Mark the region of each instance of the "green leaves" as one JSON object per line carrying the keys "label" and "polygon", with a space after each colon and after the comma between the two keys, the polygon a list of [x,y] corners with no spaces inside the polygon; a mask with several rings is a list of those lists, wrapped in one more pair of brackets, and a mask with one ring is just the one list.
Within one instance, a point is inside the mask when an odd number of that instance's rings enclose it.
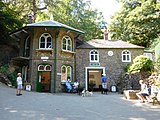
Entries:
{"label": "green leaves", "polygon": [[[160,25],[160,1],[157,1],[156,3],[151,0],[130,0],[127,2],[124,0],[121,1],[123,5],[121,10],[120,12],[115,14],[109,27],[110,31],[115,34],[111,37],[115,39],[120,39],[122,40],[131,42],[131,43],[146,47],[150,47],[150,46],[155,38],[157,38],[160,33],[160,29],[159,31]],[[117,23],[119,24],[114,24]]]}
{"label": "green leaves", "polygon": [[153,69],[153,64],[152,60],[148,59],[150,58],[142,55],[137,57],[133,60],[133,64],[129,66],[128,72],[131,73],[141,72],[152,71]]}

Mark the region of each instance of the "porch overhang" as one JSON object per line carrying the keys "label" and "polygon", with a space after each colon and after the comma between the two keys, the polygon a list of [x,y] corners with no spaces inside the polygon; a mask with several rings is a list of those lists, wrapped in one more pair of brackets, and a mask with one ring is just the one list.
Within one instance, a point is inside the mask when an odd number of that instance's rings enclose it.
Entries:
{"label": "porch overhang", "polygon": [[25,66],[29,64],[29,58],[20,56],[18,57],[12,58],[11,63],[16,66]]}

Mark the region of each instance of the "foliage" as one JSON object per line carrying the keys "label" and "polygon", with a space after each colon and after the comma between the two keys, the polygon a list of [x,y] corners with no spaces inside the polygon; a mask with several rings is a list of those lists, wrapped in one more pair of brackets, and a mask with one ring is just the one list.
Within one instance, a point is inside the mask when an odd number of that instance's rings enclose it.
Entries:
{"label": "foliage", "polygon": [[15,72],[11,72],[8,65],[4,65],[0,67],[0,73],[2,73],[6,76],[7,76],[9,80],[12,84],[13,85],[15,86],[16,84],[16,80],[17,74]]}
{"label": "foliage", "polygon": [[54,18],[55,20],[63,23],[81,30],[85,32],[86,33],[85,36],[87,40],[89,40],[93,38],[100,38],[102,34],[101,28],[99,27],[102,22],[103,22],[103,18],[102,13],[100,13],[96,10],[92,10],[90,1],[85,2],[84,0],[67,0],[62,4],[57,4],[57,5],[59,9],[54,8],[54,9],[50,7],[49,11],[54,15]]}
{"label": "foliage", "polygon": [[6,4],[1,1],[0,2],[0,9],[1,7],[0,12],[0,29],[1,27],[0,32],[0,43],[3,44],[9,44],[7,43],[11,42],[8,33],[22,26],[22,24],[20,20],[19,21],[17,12],[14,11],[7,6],[7,4]]}
{"label": "foliage", "polygon": [[148,71],[152,71],[153,69],[153,64],[152,60],[149,59],[149,57],[141,55],[139,56],[138,56],[134,59],[132,64],[130,66],[128,70],[129,73],[144,72]]}
{"label": "foliage", "polygon": [[[52,14],[54,18],[54,20],[73,27],[81,30],[85,32],[86,34],[85,36],[87,41],[93,38],[101,38],[103,37],[102,32],[100,27],[99,27],[102,22],[104,22],[104,19],[102,13],[98,12],[96,9],[94,11],[91,7],[91,5],[90,1],[82,0],[44,0],[44,2],[42,3],[41,4],[40,0],[13,0],[9,2],[8,3],[12,9],[13,7],[20,15],[23,18],[27,20],[26,18],[29,14],[33,15],[33,17],[34,21],[38,22],[44,20],[48,20]],[[42,8],[47,8],[47,10],[42,10]]]}
{"label": "foliage", "polygon": [[159,56],[155,63],[155,68],[159,74],[160,72],[160,54]]}
{"label": "foliage", "polygon": [[131,43],[146,47],[150,47],[156,37],[157,39],[160,34],[160,10],[160,1],[158,0],[121,0],[122,7],[120,11],[115,14],[112,18],[111,24],[109,25],[109,29],[111,33],[111,37],[115,39],[120,39],[125,41],[129,41]]}

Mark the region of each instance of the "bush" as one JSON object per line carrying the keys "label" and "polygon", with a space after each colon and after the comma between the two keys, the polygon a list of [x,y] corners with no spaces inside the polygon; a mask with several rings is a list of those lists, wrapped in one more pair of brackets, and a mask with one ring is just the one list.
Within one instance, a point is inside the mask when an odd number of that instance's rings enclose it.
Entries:
{"label": "bush", "polygon": [[11,72],[9,68],[9,65],[4,65],[0,67],[0,73],[4,74],[9,80],[13,86],[16,86],[16,80],[17,74],[15,72]]}
{"label": "bush", "polygon": [[130,65],[128,71],[129,73],[144,72],[148,71],[152,71],[154,67],[153,68],[153,64],[152,60],[149,59],[149,57],[141,55],[139,56],[138,56],[133,60],[133,64]]}

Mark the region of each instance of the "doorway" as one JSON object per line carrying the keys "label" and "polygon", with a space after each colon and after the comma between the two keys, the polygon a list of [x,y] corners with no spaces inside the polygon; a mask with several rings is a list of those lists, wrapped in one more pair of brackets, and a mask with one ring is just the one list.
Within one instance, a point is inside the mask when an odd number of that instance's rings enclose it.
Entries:
{"label": "doorway", "polygon": [[100,89],[101,87],[101,75],[105,73],[105,67],[86,67],[85,70],[85,88],[86,90],[93,89],[91,90],[96,91]]}
{"label": "doorway", "polygon": [[98,69],[100,70],[88,70],[88,86],[89,90],[94,91],[100,91],[101,89],[100,90],[101,86],[101,81],[102,69]]}
{"label": "doorway", "polygon": [[50,92],[51,90],[51,66],[49,65],[39,65],[38,68],[37,83],[37,92]]}

